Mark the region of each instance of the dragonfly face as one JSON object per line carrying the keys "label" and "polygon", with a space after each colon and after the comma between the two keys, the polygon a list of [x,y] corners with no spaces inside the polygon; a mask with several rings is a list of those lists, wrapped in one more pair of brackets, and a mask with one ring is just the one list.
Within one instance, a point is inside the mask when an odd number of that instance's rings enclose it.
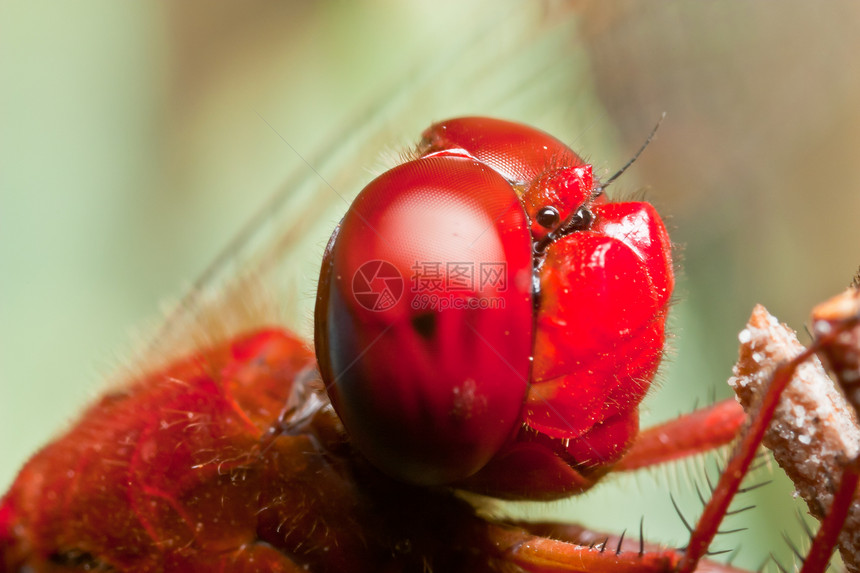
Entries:
{"label": "dragonfly face", "polygon": [[[466,117],[443,121],[426,130],[418,157],[383,174],[362,191],[333,235],[323,261],[316,312],[316,347],[323,377],[335,407],[360,449],[383,470],[408,482],[430,485],[452,484],[476,476],[463,486],[502,497],[540,499],[569,495],[582,475],[599,475],[628,450],[638,432],[638,404],[646,392],[661,356],[666,309],[674,282],[669,241],[661,220],[650,205],[638,202],[608,204],[588,165],[558,139],[523,124],[481,117]],[[539,480],[514,477],[524,464]],[[551,208],[556,216],[539,222],[537,213]],[[483,275],[496,267],[503,274],[491,281]],[[371,267],[373,277],[365,288],[363,269]],[[382,273],[385,289],[372,287]],[[365,299],[373,291],[389,297]],[[550,480],[566,464],[573,468]]]}

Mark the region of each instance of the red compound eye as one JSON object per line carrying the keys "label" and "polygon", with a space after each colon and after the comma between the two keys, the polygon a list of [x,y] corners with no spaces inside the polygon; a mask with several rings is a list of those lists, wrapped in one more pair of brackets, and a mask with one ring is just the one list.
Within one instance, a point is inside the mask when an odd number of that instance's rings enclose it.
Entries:
{"label": "red compound eye", "polygon": [[439,484],[465,478],[483,467],[518,427],[530,377],[533,319],[531,244],[525,214],[512,187],[497,172],[472,159],[448,156],[418,159],[394,168],[368,185],[354,202],[330,242],[322,268],[316,313],[316,347],[321,370],[335,408],[359,449],[380,468],[394,476],[414,483]]}
{"label": "red compound eye", "polygon": [[527,185],[535,179],[549,171],[558,168],[587,165],[582,159],[561,141],[546,133],[529,126],[514,122],[484,117],[463,117],[440,122],[425,130],[418,150],[423,154],[454,149],[463,149],[480,161],[494,169],[507,180]]}

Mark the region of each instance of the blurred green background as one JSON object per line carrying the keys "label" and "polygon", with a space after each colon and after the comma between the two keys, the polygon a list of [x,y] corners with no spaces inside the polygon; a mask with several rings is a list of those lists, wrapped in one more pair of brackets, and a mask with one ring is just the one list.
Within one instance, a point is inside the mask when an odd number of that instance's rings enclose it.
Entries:
{"label": "blurred green background", "polygon": [[[644,420],[662,420],[729,391],[724,386],[736,354],[737,336],[755,302],[800,330],[812,305],[846,286],[860,263],[860,160],[860,33],[860,6],[852,2],[809,3],[688,2],[443,3],[248,2],[118,3],[101,0],[64,2],[0,1],[0,397],[0,488],[5,488],[28,455],[63,428],[129,354],[131,329],[159,320],[159,303],[195,278],[259,206],[295,172],[309,171],[296,151],[348,198],[369,179],[385,141],[389,152],[411,142],[431,122],[456,114],[479,113],[532,122],[572,142],[604,175],[617,169],[639,146],[663,111],[669,114],[655,141],[613,190],[620,198],[647,189],[647,196],[666,216],[681,267],[670,354],[658,389],[649,398]],[[675,468],[611,483],[580,499],[517,510],[531,516],[549,514],[613,531],[635,529],[644,514],[647,538],[681,545],[685,532],[669,502],[669,491],[681,500],[689,517],[698,513],[689,471]],[[770,551],[791,562],[781,531],[798,538],[790,484],[778,482],[764,489],[759,509],[733,521],[751,530],[717,542],[714,549],[742,546],[737,564],[755,569]],[[289,246],[304,262],[291,268],[295,281],[294,326],[307,333],[316,261],[344,202],[327,190],[301,203],[327,202],[327,209],[301,243]],[[340,142],[334,155],[325,142]]]}

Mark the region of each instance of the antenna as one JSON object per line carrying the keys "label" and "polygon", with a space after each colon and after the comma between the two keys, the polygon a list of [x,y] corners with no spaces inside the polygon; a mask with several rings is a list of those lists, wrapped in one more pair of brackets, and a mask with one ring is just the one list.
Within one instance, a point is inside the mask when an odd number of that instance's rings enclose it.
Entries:
{"label": "antenna", "polygon": [[643,144],[630,160],[618,171],[613,175],[604,183],[595,189],[594,195],[595,197],[601,194],[606,188],[623,174],[639,157],[653,140],[659,128],[666,117],[666,112],[664,111],[660,118]]}

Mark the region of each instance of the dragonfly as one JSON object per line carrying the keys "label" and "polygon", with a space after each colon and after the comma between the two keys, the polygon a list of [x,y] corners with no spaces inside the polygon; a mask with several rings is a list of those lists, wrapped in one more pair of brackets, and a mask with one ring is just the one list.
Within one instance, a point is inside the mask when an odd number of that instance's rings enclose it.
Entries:
{"label": "dragonfly", "polygon": [[[656,146],[634,168],[633,177],[641,170],[641,180],[648,181],[654,187],[649,197],[657,202],[666,201],[666,206],[680,205],[678,208],[662,209],[675,214],[673,236],[687,245],[685,265],[690,280],[683,296],[688,297],[676,310],[679,315],[676,319],[680,323],[676,370],[669,373],[670,379],[664,383],[663,391],[656,393],[652,401],[653,415],[660,417],[660,401],[679,400],[679,405],[669,405],[668,410],[690,410],[694,400],[688,385],[673,383],[676,378],[699,380],[706,375],[712,384],[723,384],[734,348],[733,340],[750,304],[738,304],[736,319],[730,326],[716,320],[716,315],[726,308],[720,306],[730,299],[734,301],[744,298],[744,291],[749,301],[760,300],[752,296],[753,286],[764,278],[744,249],[722,246],[720,257],[705,257],[705,249],[721,242],[717,239],[736,234],[743,236],[744,231],[753,232],[745,236],[747,244],[752,238],[763,242],[765,239],[755,234],[755,226],[749,225],[749,230],[729,227],[722,235],[711,220],[705,225],[687,224],[698,213],[708,212],[710,206],[721,206],[721,213],[726,213],[727,221],[737,221],[727,215],[740,217],[748,223],[766,214],[777,220],[780,216],[788,218],[791,211],[780,206],[783,204],[782,198],[789,196],[789,185],[782,185],[778,196],[780,201],[765,201],[768,192],[754,193],[763,184],[776,185],[774,182],[793,179],[789,174],[797,171],[782,172],[773,165],[776,159],[792,156],[785,148],[792,144],[774,141],[766,135],[785,117],[774,111],[772,115],[761,113],[765,107],[762,102],[745,108],[737,104],[735,108],[719,108],[717,103],[709,102],[706,94],[697,94],[707,109],[725,109],[739,114],[733,122],[723,127],[723,131],[716,130],[713,124],[698,124],[706,144],[718,147],[724,155],[720,157],[715,152],[709,162],[692,161],[695,154],[689,147],[689,139],[679,138],[673,122],[679,121],[676,109],[690,109],[687,102],[697,92],[689,85],[677,81],[674,76],[658,82],[661,75],[675,69],[689,69],[683,62],[667,65],[654,63],[650,69],[643,65],[644,55],[651,51],[642,47],[649,44],[663,46],[668,51],[688,52],[689,60],[698,64],[712,64],[717,60],[714,53],[720,50],[714,48],[703,55],[675,49],[674,46],[691,46],[704,17],[699,13],[631,7],[628,10],[612,9],[607,13],[593,6],[577,6],[577,10],[565,12],[563,22],[570,26],[571,33],[550,34],[544,38],[550,46],[535,48],[528,53],[542,55],[540,61],[549,62],[550,55],[565,54],[565,66],[572,80],[563,90],[552,79],[552,74],[543,74],[547,70],[555,70],[557,74],[561,66],[532,69],[532,78],[540,78],[542,85],[532,87],[533,91],[523,97],[517,81],[523,76],[519,73],[507,83],[488,92],[476,88],[472,105],[481,109],[468,109],[497,115],[511,116],[552,129],[553,133],[558,133],[557,124],[571,130],[570,134],[561,134],[566,141],[576,142],[577,149],[585,149],[594,158],[616,157],[615,161],[600,159],[605,172],[623,162],[624,155],[598,139],[611,135],[614,129],[619,129],[621,141],[627,143],[627,149],[635,148],[643,133],[646,133],[654,119],[663,109],[669,108],[669,120],[660,137],[660,146]],[[834,51],[825,48],[839,47],[839,41],[845,41],[838,23],[851,21],[844,6],[815,21],[818,30],[828,30],[816,36],[822,38],[822,47],[813,46],[805,61],[808,64],[799,68],[805,71],[777,76],[783,93],[794,94],[792,88],[805,85],[811,68],[820,85],[830,86],[832,89],[817,89],[818,92],[834,92],[837,88],[849,89],[835,80],[836,77],[852,77],[850,68],[840,68],[838,75],[835,62],[841,61],[838,59],[824,58],[824,52],[832,56]],[[773,54],[748,38],[755,38],[758,33],[764,34],[761,42],[764,45],[775,38],[781,38],[792,30],[799,30],[799,23],[776,26],[776,31],[765,23],[782,22],[773,12],[757,11],[754,15],[738,14],[731,5],[723,5],[716,9],[716,16],[729,29],[740,20],[752,22],[755,32],[748,32],[743,57],[736,51],[719,70],[739,70],[749,89],[759,86],[751,78],[762,75],[768,54]],[[823,252],[832,253],[833,261],[850,260],[850,246],[839,240],[838,228],[841,226],[834,224],[829,229],[818,224],[814,232],[806,233],[800,254],[795,254],[794,265],[784,264],[798,270],[810,264],[817,265],[815,275],[819,277],[827,271],[835,277],[830,281],[839,285],[850,268],[843,272],[838,272],[838,265],[828,265],[817,255]],[[388,111],[388,119],[376,117],[370,131],[376,135],[375,141],[389,143],[401,136],[405,139],[425,126],[428,121],[467,111],[461,108],[430,110],[431,118],[426,112],[413,114],[402,108]],[[605,528],[617,527],[616,519],[624,521],[624,517],[615,517],[614,512],[607,512],[606,506],[628,505],[631,492],[639,492],[635,483],[622,485],[620,490],[607,490],[606,499],[602,500],[595,510],[591,500],[572,500],[569,510],[583,512],[579,520],[591,523],[600,518],[600,514],[614,513]],[[657,500],[656,507],[643,505],[634,510],[635,514],[625,519],[634,529],[642,512],[669,540],[683,540],[683,530],[666,499]],[[26,437],[15,436],[16,449],[18,444],[34,435],[29,446],[20,446],[25,450],[19,454],[19,459],[46,439],[45,433],[56,430],[41,428],[46,425],[46,418],[64,419],[70,415],[70,410],[60,415],[41,414],[34,421],[31,414],[22,421],[13,423],[16,428],[27,428]],[[462,78],[481,76],[473,79],[473,85],[484,76],[472,73],[475,69],[493,68],[488,64],[512,59],[515,49],[500,53],[496,58],[476,63],[437,87],[437,93],[446,93],[449,99],[452,92],[463,98],[462,93],[453,89],[459,86]],[[827,125],[822,106],[810,105],[807,114],[795,117],[793,129],[801,133],[815,133],[816,126]],[[377,158],[359,160],[354,157],[354,152],[345,153],[355,162],[350,164],[349,175],[333,185],[340,190],[348,187],[356,191],[364,181],[356,181],[356,173],[363,173],[366,165],[373,163]],[[567,107],[557,99],[542,111],[536,107],[530,113],[521,112],[522,104],[535,100],[534,90],[563,94]],[[249,108],[248,114],[259,125],[260,131],[269,135],[281,161],[288,162],[286,156],[290,155],[278,135]],[[296,144],[290,128],[279,122],[279,115],[270,113],[274,106],[256,108],[291,143]],[[732,285],[742,283],[747,286],[734,286],[742,292],[732,297],[722,296],[710,278],[723,273]],[[450,63],[460,46],[478,41],[473,38],[480,35],[473,30],[463,36],[469,36],[469,39],[442,51],[436,66],[443,68],[445,63]],[[308,255],[309,260],[319,255],[324,236],[338,215],[329,216],[317,237],[304,237],[317,251]],[[513,45],[533,45],[534,36],[540,36],[546,28],[538,26],[533,20],[525,35],[510,39]],[[708,73],[721,76],[705,65],[702,65],[708,86],[717,93],[732,93],[722,78],[707,76]],[[826,218],[816,215],[816,210],[828,201],[811,202],[795,200],[795,205],[802,204],[809,218],[808,222],[814,225]],[[791,304],[784,301],[784,306],[793,308],[799,317],[793,321],[798,324],[805,309],[814,301],[823,297],[825,293]],[[346,126],[353,127],[341,114],[329,125],[337,124],[337,128],[328,131],[341,138]],[[391,93],[400,93],[392,87],[403,84],[403,77],[411,77],[411,70],[397,75],[383,88]],[[785,100],[783,104],[790,110],[803,103],[803,97],[796,95]],[[685,360],[694,353],[713,361],[691,366]],[[484,42],[498,48],[499,37],[485,32],[491,25],[484,26]],[[568,116],[541,118],[546,109],[562,109]],[[759,542],[760,546],[786,550],[778,537],[769,542]],[[578,111],[587,107],[587,99],[598,103],[598,109],[604,108],[606,112]],[[723,167],[726,163],[732,164],[734,176],[729,181],[718,174],[726,170]],[[743,197],[745,200],[734,209],[731,202],[721,202],[723,197]],[[293,320],[301,324],[303,310],[287,309]],[[657,39],[665,35],[657,32],[646,33],[641,30],[673,30],[661,44]],[[838,193],[840,189],[826,185],[818,191],[829,197],[828,193]],[[722,346],[725,365],[716,365],[721,355],[717,347],[711,350],[710,345]],[[756,542],[743,542],[745,551],[755,553]],[[480,19],[473,16],[489,17],[490,12],[475,11],[469,21]],[[380,146],[367,143],[367,153],[376,154]],[[705,336],[698,325],[709,324],[709,329],[716,329]],[[396,130],[390,126],[407,117],[411,128],[405,122]],[[652,517],[657,509],[670,516],[665,519]],[[596,85],[608,95],[598,101]],[[318,169],[326,169],[314,157],[309,160]],[[797,145],[803,138],[790,139],[798,148],[798,154],[805,146]],[[607,129],[601,127],[603,123],[617,122],[615,127]],[[439,80],[438,72],[427,72],[426,76]],[[357,118],[372,105],[353,112]],[[331,158],[331,164],[339,165],[343,157]],[[68,335],[64,343],[56,343],[57,348],[69,346]],[[420,91],[417,86],[427,87],[428,83],[413,83],[415,91]],[[272,184],[256,185],[265,193]],[[583,82],[582,77],[598,77],[592,86],[591,80]],[[10,463],[9,475],[21,462]],[[730,45],[732,38],[738,38],[729,34],[723,45]],[[736,265],[747,265],[736,268],[726,261],[742,261]],[[687,142],[686,154],[683,142],[676,147],[671,144],[675,141]],[[357,142],[365,142],[365,136],[355,135]],[[725,146],[713,143],[725,137]],[[186,268],[181,273],[186,277],[193,273]],[[695,320],[689,315],[700,311],[701,315]],[[303,149],[309,157],[314,154],[305,151],[314,146],[308,145]],[[851,66],[851,59],[842,60],[843,65]],[[685,489],[685,484],[678,484],[672,489]],[[534,61],[533,58],[522,56],[524,62]],[[852,200],[837,194],[837,200]],[[782,500],[790,492],[785,491],[778,498]],[[182,22],[180,13],[171,16]],[[39,376],[29,374],[26,379],[35,379]],[[246,200],[252,204],[260,203],[259,200]],[[748,67],[738,62],[753,62]],[[610,45],[616,45],[616,51],[609,50]],[[157,295],[172,289],[165,287]],[[737,135],[746,134],[743,142]],[[375,95],[366,98],[376,102]],[[415,101],[406,95],[404,101]],[[682,122],[685,134],[689,128]],[[663,418],[672,415],[663,411]],[[845,213],[844,217],[851,209],[839,210]],[[114,337],[119,328],[111,330]],[[437,99],[426,94],[425,99]],[[619,97],[618,94],[628,94],[628,97]],[[441,25],[433,31],[445,29]],[[518,104],[515,94],[520,93]],[[482,53],[479,49],[469,53]],[[804,27],[812,24],[803,21]],[[580,50],[585,52],[577,59]],[[42,378],[59,378],[57,375]],[[700,237],[694,237],[693,229]],[[760,286],[760,292],[768,292]],[[582,126],[596,125],[587,129]],[[433,33],[424,37],[433,38]],[[573,66],[578,61],[582,66]],[[456,20],[452,15],[448,21]],[[340,181],[349,180],[348,185]],[[243,184],[242,193],[247,191]],[[595,125],[595,118],[601,118]],[[751,563],[750,568],[759,564]],[[233,271],[225,270],[225,275]],[[305,295],[305,305],[309,295]],[[340,209],[346,208],[342,203]]]}
{"label": "dragonfly", "polygon": [[[638,552],[621,536],[607,554],[608,540],[586,544],[595,533],[552,524],[546,537],[539,525],[492,519],[454,494],[459,490],[500,498],[548,500],[588,490],[610,469],[632,470],[707,450],[731,440],[746,416],[731,399],[638,434],[638,409],[661,358],[666,310],[674,284],[668,236],[655,208],[644,202],[607,203],[603,192],[616,177],[595,183],[593,168],[557,139],[520,123],[470,116],[435,124],[426,130],[413,158],[391,169],[364,187],[333,234],[321,265],[314,330],[316,356],[294,335],[279,327],[260,327],[209,345],[102,395],[67,434],[44,448],[26,464],[0,503],[0,555],[7,570],[353,570],[473,570],[584,571],[596,568],[678,571],[719,567],[699,554],[647,546],[640,530]],[[402,297],[403,273],[421,262],[444,266],[446,292],[432,288]],[[256,274],[227,286],[238,297],[253,297]],[[428,293],[445,294],[450,309],[415,306]],[[707,549],[711,533],[705,528],[692,534],[690,545]],[[492,276],[467,281],[469,258]],[[183,311],[207,303],[193,290],[180,307]],[[184,314],[168,318],[164,328],[171,331]],[[570,328],[583,330],[578,341],[571,339]]]}

